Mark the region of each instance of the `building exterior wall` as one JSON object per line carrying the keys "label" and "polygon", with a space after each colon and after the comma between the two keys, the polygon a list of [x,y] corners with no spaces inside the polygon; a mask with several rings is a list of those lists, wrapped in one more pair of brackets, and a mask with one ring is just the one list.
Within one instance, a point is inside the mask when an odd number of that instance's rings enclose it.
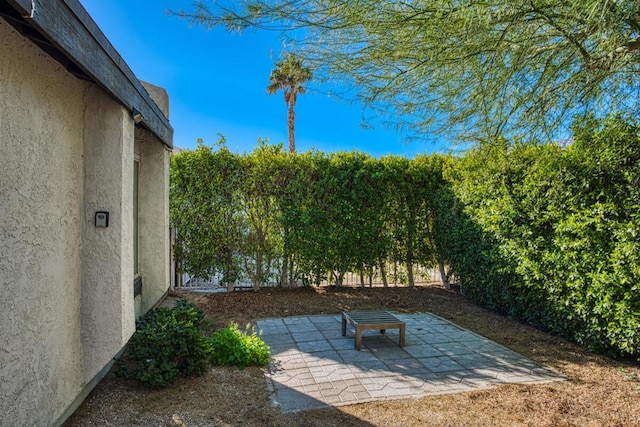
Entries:
{"label": "building exterior wall", "polygon": [[140,309],[142,313],[146,312],[167,292],[170,281],[170,252],[169,229],[169,193],[165,189],[169,189],[169,153],[162,145],[158,143],[150,132],[140,129],[136,135],[136,152],[140,162],[139,183],[140,187],[139,198],[139,267],[142,280],[142,292],[140,300]]}
{"label": "building exterior wall", "polygon": [[0,143],[3,153],[3,165],[0,170],[0,280],[4,296],[0,301],[0,317],[2,350],[0,354],[0,412],[6,425],[45,425],[73,400],[82,382],[82,357],[80,326],[81,271],[83,151],[83,97],[89,85],[72,76],[0,20]]}
{"label": "building exterior wall", "polygon": [[160,109],[166,118],[169,118],[169,97],[167,91],[163,88],[159,87],[147,82],[141,81],[140,82],[144,88]]}
{"label": "building exterior wall", "polygon": [[[0,304],[0,409],[3,425],[48,426],[58,422],[122,348],[135,329],[133,286],[133,160],[136,129],[128,109],[109,97],[96,84],[73,77],[62,66],[0,19],[0,146],[3,152],[3,165],[0,169],[0,282],[4,294]],[[154,217],[163,218],[159,205],[168,202],[168,161],[162,166],[165,149],[150,132],[144,143],[143,159],[150,158],[148,177],[142,185],[153,186],[145,202]],[[169,265],[160,262],[148,272],[154,284],[143,307],[153,305],[169,287]],[[145,236],[145,247],[155,247],[154,257],[168,249],[168,228],[165,236],[149,225],[152,234]],[[110,211],[109,228],[95,228],[95,211]]]}
{"label": "building exterior wall", "polygon": [[[111,360],[127,341],[135,329],[135,319],[133,309],[133,175],[134,124],[128,112],[97,88],[93,87],[86,96],[85,120],[84,165],[83,257],[82,294],[82,337],[84,372],[84,381],[88,382]],[[95,211],[109,211],[109,223],[107,228],[95,227]]]}

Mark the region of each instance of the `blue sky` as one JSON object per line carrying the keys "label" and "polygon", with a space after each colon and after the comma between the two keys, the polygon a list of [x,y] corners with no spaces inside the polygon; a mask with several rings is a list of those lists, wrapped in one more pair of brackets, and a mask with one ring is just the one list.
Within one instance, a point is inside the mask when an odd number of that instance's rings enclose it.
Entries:
{"label": "blue sky", "polygon": [[[167,14],[167,9],[177,10],[190,5],[189,1],[163,0],[79,0],[140,80],[144,80],[167,89],[170,99],[170,120],[174,130],[174,145],[183,148],[194,148],[198,138],[203,138],[207,145],[215,144],[219,134],[225,135],[229,149],[240,153],[252,151],[258,137],[267,138],[271,144],[281,142],[287,147],[286,107],[282,94],[266,95],[269,74],[283,47],[276,33],[248,31],[242,34],[231,34],[222,29],[207,30],[201,27],[191,26],[187,21]],[[311,91],[298,97],[296,108],[296,147],[299,152],[314,148],[326,152],[358,150],[377,157],[390,154],[412,157],[416,154],[443,151],[443,147],[423,142],[407,142],[403,135],[378,125],[372,130],[361,129],[363,111],[360,105],[351,104],[331,98],[319,91]]]}

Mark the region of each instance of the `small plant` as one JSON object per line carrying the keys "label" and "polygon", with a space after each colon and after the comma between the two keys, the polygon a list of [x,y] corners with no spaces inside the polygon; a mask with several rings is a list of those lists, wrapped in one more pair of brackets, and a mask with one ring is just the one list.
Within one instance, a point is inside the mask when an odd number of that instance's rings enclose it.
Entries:
{"label": "small plant", "polygon": [[116,374],[129,378],[135,378],[150,387],[166,387],[181,376],[199,376],[204,373],[212,348],[211,340],[202,333],[203,312],[194,304],[182,299],[177,301],[174,308],[163,307],[152,310],[138,321],[136,331],[129,342],[125,356],[120,360]]}
{"label": "small plant", "polygon": [[638,383],[639,383],[636,387],[636,389],[640,391],[640,375],[638,372],[629,372],[624,368],[619,366],[618,371],[624,374],[624,380],[627,381],[632,381]]}
{"label": "small plant", "polygon": [[211,362],[217,365],[235,365],[241,367],[252,365],[262,366],[269,362],[270,356],[270,348],[257,336],[252,328],[247,327],[244,332],[240,330],[237,324],[232,322],[225,328],[214,333],[212,343]]}

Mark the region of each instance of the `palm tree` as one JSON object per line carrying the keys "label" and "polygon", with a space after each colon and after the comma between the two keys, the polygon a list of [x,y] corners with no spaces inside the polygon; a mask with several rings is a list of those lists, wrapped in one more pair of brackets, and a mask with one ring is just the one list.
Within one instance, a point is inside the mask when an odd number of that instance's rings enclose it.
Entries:
{"label": "palm tree", "polygon": [[312,78],[311,70],[307,67],[303,66],[301,58],[292,53],[287,53],[284,59],[275,63],[275,67],[271,72],[269,79],[270,84],[267,87],[268,94],[274,94],[280,90],[284,91],[284,98],[287,105],[288,114],[287,118],[289,142],[289,152],[292,153],[296,152],[295,146],[294,127],[295,115],[294,108],[298,93],[305,94],[305,89],[302,85]]}

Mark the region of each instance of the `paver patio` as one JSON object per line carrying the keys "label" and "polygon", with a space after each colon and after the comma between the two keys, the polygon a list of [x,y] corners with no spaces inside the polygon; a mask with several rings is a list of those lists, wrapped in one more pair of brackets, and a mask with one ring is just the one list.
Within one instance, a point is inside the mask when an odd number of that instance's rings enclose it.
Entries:
{"label": "paver patio", "polygon": [[287,412],[387,399],[414,398],[436,394],[446,394],[491,387],[508,383],[541,383],[563,380],[563,376],[506,348],[437,316],[427,313],[408,314],[392,313],[406,324],[406,340],[404,348],[398,347],[398,330],[389,330],[384,336],[377,331],[364,331],[362,341],[363,347],[361,351],[354,350],[354,331],[351,327],[346,336],[341,335],[341,315],[291,317],[261,320],[256,323],[262,338],[271,348],[273,358],[267,378],[271,388],[272,403]]}

